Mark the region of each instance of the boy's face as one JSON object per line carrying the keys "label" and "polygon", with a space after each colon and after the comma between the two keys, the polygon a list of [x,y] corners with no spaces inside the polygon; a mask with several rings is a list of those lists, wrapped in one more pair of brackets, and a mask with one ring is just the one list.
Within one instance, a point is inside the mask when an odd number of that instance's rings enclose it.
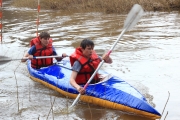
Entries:
{"label": "boy's face", "polygon": [[82,52],[84,56],[84,57],[89,58],[91,57],[94,47],[92,46],[86,46],[86,48],[85,49],[81,48]]}
{"label": "boy's face", "polygon": [[46,47],[49,43],[49,38],[41,38],[40,40],[43,47]]}

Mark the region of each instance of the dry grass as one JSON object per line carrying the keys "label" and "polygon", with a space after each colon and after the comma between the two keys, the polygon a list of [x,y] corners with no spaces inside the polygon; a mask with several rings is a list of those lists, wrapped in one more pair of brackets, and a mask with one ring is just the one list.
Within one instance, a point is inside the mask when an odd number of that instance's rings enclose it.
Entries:
{"label": "dry grass", "polygon": [[[41,9],[49,9],[62,10],[75,11],[73,10],[80,11],[99,11],[107,13],[119,13],[128,12],[135,3],[139,4],[143,7],[145,11],[163,11],[180,10],[180,0],[138,0],[96,0],[40,0],[40,3]],[[14,0],[13,5],[19,7],[24,7],[37,8],[37,0]]]}

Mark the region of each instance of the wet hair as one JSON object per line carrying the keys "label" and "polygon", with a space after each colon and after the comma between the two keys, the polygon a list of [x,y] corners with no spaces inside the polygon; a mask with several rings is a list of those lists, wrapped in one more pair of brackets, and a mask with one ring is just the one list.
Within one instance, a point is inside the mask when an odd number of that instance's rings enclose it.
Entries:
{"label": "wet hair", "polygon": [[50,38],[50,34],[47,32],[44,31],[39,34],[40,39],[44,38],[45,39]]}
{"label": "wet hair", "polygon": [[80,47],[82,47],[84,49],[88,46],[94,47],[94,42],[88,38],[86,38],[83,40],[82,41],[80,45]]}

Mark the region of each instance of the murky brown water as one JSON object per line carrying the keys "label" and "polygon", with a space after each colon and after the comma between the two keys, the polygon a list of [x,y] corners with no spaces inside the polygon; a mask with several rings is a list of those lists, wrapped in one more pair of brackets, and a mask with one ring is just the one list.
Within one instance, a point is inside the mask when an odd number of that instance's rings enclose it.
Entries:
{"label": "murky brown water", "polygon": [[[163,115],[162,118],[164,119],[167,112],[168,112],[166,119],[169,120],[178,120],[180,116],[179,111],[177,107],[180,106],[180,98],[178,93],[180,89],[180,76],[179,72],[180,68],[180,41],[180,17],[177,12],[166,13],[164,12],[155,12],[150,13],[146,13],[137,25],[130,32],[126,32],[111,55],[114,61],[112,65],[104,64],[103,69],[120,77],[125,80],[140,91],[161,114],[168,98],[168,90],[170,94],[170,97]],[[74,112],[69,114],[62,114],[61,110],[72,104],[73,100],[69,99],[54,91],[47,88],[39,83],[33,81],[29,78],[26,64],[16,60],[6,63],[0,64],[0,119],[13,120],[22,120],[26,119],[35,120],[39,119],[42,120],[46,119],[50,120],[55,119],[76,119],[101,120],[105,119],[122,120],[145,120],[145,118],[126,114],[119,111],[103,108],[85,103],[79,102]],[[60,11],[49,11],[41,10],[40,15],[40,23],[39,30],[49,31],[54,41],[54,46],[56,47],[58,54],[65,52],[70,55],[73,52],[74,48],[78,46],[81,40],[86,37],[92,38],[96,44],[95,48],[99,54],[102,54],[104,50],[108,50],[113,44],[121,32],[126,15],[122,15],[95,13],[64,13]],[[3,42],[0,46],[0,56],[6,56],[15,59],[22,58],[24,53],[28,50],[29,42],[30,39],[36,36],[36,28],[37,10],[27,9],[18,9],[10,6],[7,0],[3,5]],[[53,109],[50,108],[53,104]]]}

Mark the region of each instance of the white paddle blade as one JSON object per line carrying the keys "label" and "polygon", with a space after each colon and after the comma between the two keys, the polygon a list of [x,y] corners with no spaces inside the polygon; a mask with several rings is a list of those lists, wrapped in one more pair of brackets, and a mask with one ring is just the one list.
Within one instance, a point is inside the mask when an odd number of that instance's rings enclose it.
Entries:
{"label": "white paddle blade", "polygon": [[126,31],[127,31],[134,27],[139,20],[142,16],[144,12],[144,11],[140,5],[138,4],[137,4],[133,5],[133,6],[129,13],[128,14],[126,19],[124,23],[124,29],[126,29]]}

